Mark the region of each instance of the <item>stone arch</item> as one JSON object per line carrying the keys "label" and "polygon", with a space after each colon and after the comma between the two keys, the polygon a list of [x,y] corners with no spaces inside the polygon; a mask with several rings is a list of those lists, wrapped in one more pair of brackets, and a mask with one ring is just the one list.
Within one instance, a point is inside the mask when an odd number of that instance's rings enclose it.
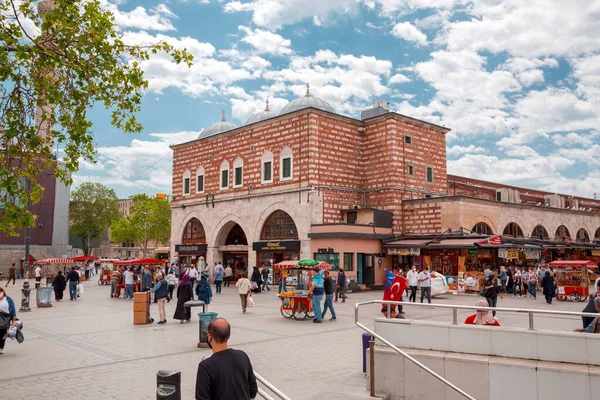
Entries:
{"label": "stone arch", "polygon": [[575,241],[578,242],[588,243],[590,242],[590,238],[589,234],[585,228],[580,228],[577,232],[575,237]]}
{"label": "stone arch", "polygon": [[489,217],[482,215],[478,215],[480,216],[476,216],[473,220],[472,227],[473,227],[479,223],[484,223],[490,227],[493,232],[498,232],[498,227]]}
{"label": "stone arch", "polygon": [[485,222],[479,222],[475,224],[471,230],[474,233],[486,235],[493,235],[494,233],[493,229]]}
{"label": "stone arch", "polygon": [[524,233],[520,225],[515,222],[509,222],[504,228],[502,232],[503,237],[504,236],[509,236],[517,238],[522,238],[524,237]]}
{"label": "stone arch", "polygon": [[248,243],[252,243],[253,239],[248,233],[250,232],[247,227],[245,222],[238,216],[233,214],[229,214],[221,219],[216,225],[212,232],[212,234],[209,246],[212,247],[217,247],[224,244],[228,234],[232,227],[237,224],[241,227],[245,234],[247,239]]}
{"label": "stone arch", "polygon": [[192,217],[187,220],[181,233],[180,239],[180,243],[185,244],[201,244],[206,243],[206,230],[204,226],[198,218]]}
{"label": "stone arch", "polygon": [[600,241],[600,227],[596,229],[594,236],[594,240],[599,241]]}
{"label": "stone arch", "polygon": [[287,213],[293,219],[295,224],[298,231],[298,240],[302,240],[308,238],[308,232],[305,228],[305,226],[299,223],[300,219],[297,212],[291,207],[283,203],[278,202],[272,204],[264,210],[257,222],[254,235],[255,240],[260,240],[261,233],[265,222],[270,215],[277,210],[281,210]]}
{"label": "stone arch", "polygon": [[[181,222],[177,230],[177,236],[174,238],[176,241],[181,239],[183,236],[183,232],[189,220],[193,218],[195,218],[199,220],[203,227],[207,236],[210,229],[208,229],[207,224],[203,221],[198,212],[194,211],[189,211],[181,220]],[[208,235],[206,238],[208,244]]]}
{"label": "stone arch", "polygon": [[282,210],[278,209],[269,215],[269,216],[265,221],[261,230],[260,240],[299,240],[298,230],[295,222],[289,214]]}
{"label": "stone arch", "polygon": [[558,226],[555,232],[555,239],[558,240],[571,241],[572,239],[570,231],[567,227],[567,226],[563,224]]}
{"label": "stone arch", "polygon": [[546,239],[550,238],[548,231],[542,224],[537,224],[533,229],[531,233],[531,238],[540,239]]}

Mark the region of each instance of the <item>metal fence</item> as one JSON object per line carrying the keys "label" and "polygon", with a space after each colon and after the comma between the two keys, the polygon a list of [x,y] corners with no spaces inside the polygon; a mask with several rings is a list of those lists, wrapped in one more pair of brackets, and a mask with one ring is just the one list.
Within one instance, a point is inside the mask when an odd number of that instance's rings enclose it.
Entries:
{"label": "metal fence", "polygon": [[255,371],[254,372],[256,378],[262,385],[266,389],[264,389],[259,385],[258,395],[264,399],[269,400],[273,400],[277,399],[284,400],[292,400],[282,392],[275,386]]}

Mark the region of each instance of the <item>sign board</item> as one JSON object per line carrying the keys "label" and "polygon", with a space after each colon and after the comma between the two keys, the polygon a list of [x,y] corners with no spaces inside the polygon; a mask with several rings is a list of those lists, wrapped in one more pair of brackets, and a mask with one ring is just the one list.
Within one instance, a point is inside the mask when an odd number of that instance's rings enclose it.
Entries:
{"label": "sign board", "polygon": [[469,255],[476,255],[477,253],[477,249],[469,249],[468,252]]}
{"label": "sign board", "polygon": [[494,236],[482,241],[481,241],[476,244],[485,245],[501,245],[502,243],[502,239],[500,235],[496,235],[498,236]]}
{"label": "sign board", "polygon": [[387,254],[390,255],[394,255],[407,256],[411,255],[412,256],[419,256],[420,254],[420,249],[418,248],[404,248],[400,249],[394,248],[388,248],[387,250]]}
{"label": "sign board", "polygon": [[175,252],[176,252],[181,255],[184,254],[189,254],[206,253],[207,251],[207,244],[178,244],[180,245],[175,245]]}
{"label": "sign board", "polygon": [[531,260],[539,260],[541,255],[541,253],[539,249],[525,249],[524,251],[525,257],[526,259]]}
{"label": "sign board", "polygon": [[518,259],[519,257],[519,251],[517,250],[508,250],[507,253],[507,258],[510,259]]}
{"label": "sign board", "polygon": [[600,250],[593,250],[591,251],[592,255],[593,256],[600,257]]}
{"label": "sign board", "polygon": [[507,255],[508,250],[506,249],[498,249],[498,257],[503,259],[507,259],[508,257],[508,253]]}
{"label": "sign board", "polygon": [[256,251],[300,251],[300,241],[262,241],[258,242],[253,242],[253,250]]}

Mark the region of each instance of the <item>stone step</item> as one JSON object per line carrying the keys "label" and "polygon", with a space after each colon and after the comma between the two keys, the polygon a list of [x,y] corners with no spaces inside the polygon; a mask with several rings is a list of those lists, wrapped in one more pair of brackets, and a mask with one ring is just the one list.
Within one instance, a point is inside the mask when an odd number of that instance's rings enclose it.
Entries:
{"label": "stone step", "polygon": [[389,395],[385,396],[377,395],[374,397],[370,397],[369,393],[366,389],[363,394],[362,392],[349,395],[344,393],[321,392],[310,397],[306,400],[363,400],[367,399],[378,400],[388,400],[392,397]]}

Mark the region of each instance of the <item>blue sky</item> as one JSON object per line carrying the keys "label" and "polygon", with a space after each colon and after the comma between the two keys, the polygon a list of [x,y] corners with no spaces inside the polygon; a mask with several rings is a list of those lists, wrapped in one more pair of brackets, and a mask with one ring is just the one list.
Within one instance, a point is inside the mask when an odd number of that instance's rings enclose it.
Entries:
{"label": "blue sky", "polygon": [[452,128],[447,141],[449,173],[522,186],[593,197],[600,185],[600,1],[516,0],[210,0],[164,1],[102,0],[103,6],[114,13],[120,31],[129,43],[148,43],[165,39],[178,48],[186,48],[196,56],[193,68],[175,65],[162,54],[143,64],[150,85],[139,116],[145,128],[143,133],[129,136],[111,127],[107,113],[100,108],[91,111],[98,151],[97,164],[84,163],[75,177],[75,185],[87,181],[101,181],[115,190],[121,198],[142,192],[171,192],[171,151],[167,145],[194,139],[202,128],[220,119],[220,109],[225,109],[228,120],[242,125],[252,114],[263,109],[267,97],[276,113],[289,101],[304,94],[306,81],[311,83],[311,93],[328,101],[341,113],[355,118],[377,98],[388,100],[395,111]]}

